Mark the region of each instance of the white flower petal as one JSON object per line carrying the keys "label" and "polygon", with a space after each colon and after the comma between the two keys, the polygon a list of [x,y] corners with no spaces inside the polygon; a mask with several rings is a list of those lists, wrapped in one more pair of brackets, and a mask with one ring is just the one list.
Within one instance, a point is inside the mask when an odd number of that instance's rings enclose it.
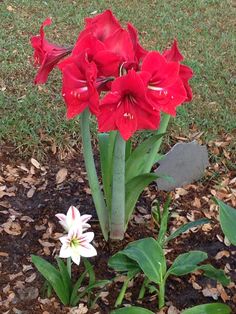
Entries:
{"label": "white flower petal", "polygon": [[66,221],[68,229],[70,229],[75,222],[81,223],[79,222],[81,222],[81,218],[79,210],[75,207],[74,206],[70,206],[70,207],[67,212],[66,219]]}
{"label": "white flower petal", "polygon": [[80,263],[81,258],[79,253],[78,250],[73,250],[71,256],[72,260],[75,264],[79,265]]}
{"label": "white flower petal", "polygon": [[84,243],[82,242],[84,242],[88,243],[92,241],[94,238],[94,232],[87,232],[83,234],[82,235],[80,238],[80,242]]}
{"label": "white flower petal", "polygon": [[97,255],[97,251],[96,250],[91,244],[87,243],[85,244],[87,245],[80,245],[79,250],[81,256],[86,257],[92,257]]}
{"label": "white flower petal", "polygon": [[82,223],[82,228],[83,232],[90,228],[92,226],[90,224],[86,223]]}
{"label": "white flower petal", "polygon": [[68,241],[68,235],[66,235],[59,238],[59,240],[60,240],[62,244],[64,244],[68,243],[69,239]]}
{"label": "white flower petal", "polygon": [[82,215],[81,218],[82,223],[85,223],[92,218],[92,215],[90,215],[84,214],[86,215]]}
{"label": "white flower petal", "polygon": [[63,244],[60,250],[59,257],[63,258],[67,258],[71,256],[71,248],[67,245],[65,245]]}

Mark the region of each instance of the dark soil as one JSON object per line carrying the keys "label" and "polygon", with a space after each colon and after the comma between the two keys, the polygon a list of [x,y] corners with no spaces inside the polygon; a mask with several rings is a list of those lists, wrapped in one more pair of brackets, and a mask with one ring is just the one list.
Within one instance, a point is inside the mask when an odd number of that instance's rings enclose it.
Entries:
{"label": "dark soil", "polygon": [[[89,213],[93,215],[91,223],[95,236],[95,243],[98,252],[98,256],[90,260],[94,265],[97,279],[113,279],[116,274],[106,265],[110,256],[124,247],[133,240],[157,235],[150,217],[151,202],[156,198],[163,202],[166,198],[166,193],[157,191],[154,184],[142,194],[134,218],[130,223],[124,241],[107,243],[103,240],[88,186],[83,160],[81,155],[71,159],[58,160],[53,154],[45,164],[41,164],[39,170],[29,161],[24,161],[16,158],[10,148],[2,148],[0,172],[0,186],[5,186],[5,190],[8,194],[0,198],[0,313],[44,313],[68,313],[69,309],[62,306],[54,296],[49,299],[43,298],[42,294],[33,299],[22,296],[21,289],[34,288],[41,290],[43,279],[34,268],[25,271],[25,265],[31,265],[30,254],[36,254],[52,261],[60,246],[58,238],[63,231],[54,215],[60,212],[65,213],[70,205],[78,206],[82,214]],[[223,241],[223,236],[217,220],[217,214],[210,210],[210,196],[215,186],[215,182],[209,175],[204,182],[188,187],[186,195],[178,195],[178,193],[172,193],[173,201],[171,207],[172,217],[170,223],[170,229],[175,228],[189,219],[196,219],[210,215],[213,222],[209,230],[200,228],[197,232],[189,232],[169,243],[167,249],[167,259],[170,264],[178,254],[194,250],[202,250],[208,253],[209,261],[216,267],[224,269],[227,264],[232,281],[236,282],[236,248],[232,246],[226,246]],[[198,274],[178,278],[172,277],[168,279],[166,290],[166,297],[167,305],[172,305],[180,310],[199,304],[214,302],[213,297],[204,297],[202,290],[207,287],[211,289],[217,287],[217,283]],[[128,289],[124,303],[142,306],[157,312],[157,298],[147,294],[142,301],[136,301],[143,278],[139,276],[133,281],[133,286]],[[104,289],[107,294],[98,299],[96,308],[86,313],[110,313],[123,282],[114,282]],[[233,313],[236,313],[236,286],[233,284],[225,288],[225,294],[220,295],[219,302],[225,301],[232,309]],[[63,167],[69,171],[65,180],[60,184],[56,184],[56,175],[58,170]],[[73,273],[75,277],[84,270],[82,264],[80,268],[73,266]],[[225,175],[231,179],[235,177],[235,171],[229,171],[220,175]],[[228,251],[226,255],[219,259],[215,259],[217,252]],[[195,199],[201,199],[201,206],[193,206]],[[28,193],[33,186],[35,191],[31,197]],[[36,277],[30,281],[29,277],[35,273]],[[193,282],[200,286],[198,290]],[[8,230],[6,223],[10,223]],[[147,212],[143,218],[143,212]]]}

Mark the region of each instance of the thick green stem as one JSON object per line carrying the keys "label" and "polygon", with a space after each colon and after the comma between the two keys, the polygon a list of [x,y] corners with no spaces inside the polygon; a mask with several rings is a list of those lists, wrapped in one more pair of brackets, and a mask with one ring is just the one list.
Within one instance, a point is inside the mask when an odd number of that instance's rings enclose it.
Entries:
{"label": "thick green stem", "polygon": [[113,171],[112,197],[111,221],[110,228],[110,239],[122,240],[124,238],[125,224],[125,156],[126,142],[121,138],[119,131],[117,134],[115,146],[114,150]]}
{"label": "thick green stem", "polygon": [[166,281],[164,280],[160,283],[159,288],[158,302],[158,306],[160,310],[163,306],[164,308],[165,302],[165,283]]}
{"label": "thick green stem", "polygon": [[91,137],[89,125],[89,120],[90,114],[87,108],[81,115],[81,121],[80,119],[81,127],[81,132],[84,158],[85,162],[86,170],[91,191],[93,199],[97,213],[101,228],[105,240],[108,240],[109,220],[108,212],[105,203],[103,194],[101,190],[97,175],[96,169],[94,161],[92,148],[91,141]]}
{"label": "thick green stem", "polygon": [[138,299],[143,299],[143,297],[144,297],[147,285],[150,281],[147,277],[145,277],[140,290],[138,297]]}
{"label": "thick green stem", "polygon": [[125,295],[126,291],[128,287],[128,285],[131,279],[132,278],[128,277],[127,278],[124,282],[119,294],[117,298],[115,303],[115,307],[117,307],[117,306],[121,305]]}
{"label": "thick green stem", "polygon": [[71,277],[71,266],[72,264],[71,257],[68,257],[67,260],[67,269],[70,279]]}
{"label": "thick green stem", "polygon": [[[158,140],[157,140],[151,151],[148,159],[147,162],[145,170],[145,173],[149,173],[150,172],[152,167],[155,162],[156,156],[159,151],[161,145],[163,140],[163,137],[162,137]],[[170,119],[170,115],[164,113],[162,116],[160,126],[157,132],[157,134],[161,134],[165,133]]]}

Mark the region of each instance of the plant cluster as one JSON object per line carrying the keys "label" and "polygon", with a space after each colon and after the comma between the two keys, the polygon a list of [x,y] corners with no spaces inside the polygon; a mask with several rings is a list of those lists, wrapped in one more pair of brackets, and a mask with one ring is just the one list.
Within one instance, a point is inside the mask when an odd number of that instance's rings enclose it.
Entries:
{"label": "plant cluster", "polygon": [[[53,68],[58,67],[62,74],[62,95],[67,107],[67,118],[70,119],[80,115],[81,119],[81,132],[86,169],[91,190],[104,238],[122,239],[136,202],[141,192],[156,176],[150,173],[152,167],[157,161],[157,154],[161,144],[162,136],[166,129],[171,115],[176,116],[176,107],[192,99],[192,93],[189,81],[193,74],[192,69],[182,63],[184,58],[178,48],[176,39],[171,48],[162,52],[145,50],[140,44],[138,38],[138,32],[132,24],[128,23],[124,29],[111,11],[108,10],[92,18],[85,18],[85,27],[79,34],[77,41],[73,47],[62,47],[49,42],[45,38],[44,27],[51,24],[51,19],[46,19],[40,29],[40,35],[31,37],[31,43],[34,49],[35,64],[40,66],[34,83],[45,83]],[[95,115],[98,123],[99,134],[98,135],[103,185],[103,192],[98,180],[93,158],[89,127],[89,114]],[[150,137],[134,150],[132,150],[131,136],[138,130],[149,130],[154,131]]]}
{"label": "plant cluster", "polygon": [[[176,107],[192,99],[192,93],[189,81],[193,74],[192,70],[181,62],[185,59],[180,52],[176,39],[171,47],[162,52],[145,50],[138,41],[138,32],[130,22],[125,29],[109,9],[94,17],[85,19],[85,25],[73,47],[63,47],[50,42],[45,37],[44,28],[52,23],[50,18],[46,19],[41,26],[39,35],[31,37],[31,43],[34,49],[35,64],[40,66],[35,79],[35,84],[46,83],[49,73],[57,66],[62,74],[62,96],[67,106],[67,118],[70,119],[80,115],[80,123],[84,157],[89,183],[101,228],[105,240],[111,239],[122,240],[136,203],[140,194],[149,183],[156,179],[157,175],[151,172],[152,167],[161,157],[159,150],[171,116],[176,116]],[[143,276],[143,283],[139,295],[140,300],[147,293],[156,294],[158,302],[157,308],[161,309],[165,304],[165,286],[169,276],[181,276],[199,270],[206,276],[228,286],[230,279],[222,271],[205,262],[209,256],[203,251],[190,251],[180,255],[168,266],[165,258],[164,249],[170,241],[189,229],[209,222],[209,219],[202,219],[183,225],[172,234],[168,234],[169,207],[170,199],[168,199],[162,210],[158,204],[152,210],[152,215],[157,231],[157,237],[144,238],[131,243],[123,250],[117,253],[109,259],[108,265],[116,271],[125,274],[126,279],[115,303],[116,307],[121,305],[130,280],[138,276]],[[107,280],[96,281],[92,265],[86,258],[98,255],[91,243],[94,237],[94,232],[87,232],[91,215],[81,215],[77,208],[71,206],[66,214],[57,214],[60,223],[67,233],[59,239],[62,244],[57,261],[58,269],[40,257],[32,256],[33,263],[46,280],[46,287],[49,294],[53,289],[63,304],[74,306],[87,294],[90,306],[96,302],[98,294],[91,301],[91,291],[95,288],[103,287],[111,281]],[[223,231],[232,243],[236,244],[235,231],[235,210],[216,199],[215,200],[220,207],[220,220]],[[102,188],[98,178],[92,150],[90,130],[90,114],[96,117],[99,132],[98,137],[102,178]],[[186,310],[182,314],[210,314],[216,313],[227,314],[231,312],[227,305],[216,303],[202,305]],[[149,314],[153,312],[142,308],[132,306],[113,310],[112,314]],[[134,149],[131,138],[137,130],[151,130],[152,134]],[[82,257],[85,269],[77,281],[73,283],[71,268],[72,262],[79,265]],[[66,265],[61,258],[67,258]]]}

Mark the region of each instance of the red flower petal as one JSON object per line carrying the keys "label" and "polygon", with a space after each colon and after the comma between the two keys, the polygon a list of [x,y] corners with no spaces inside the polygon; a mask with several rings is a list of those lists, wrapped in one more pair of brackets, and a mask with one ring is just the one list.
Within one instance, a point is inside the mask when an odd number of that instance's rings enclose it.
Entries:
{"label": "red flower petal", "polygon": [[119,21],[116,18],[110,10],[107,10],[100,14],[99,14],[92,18],[86,18],[85,21],[86,25],[85,30],[80,33],[79,38],[80,39],[89,33],[96,37],[98,39],[103,42],[109,37],[116,31],[121,28]]}
{"label": "red flower petal", "polygon": [[44,38],[45,36],[44,31],[44,27],[51,24],[51,19],[47,18],[42,24],[40,28],[40,36],[33,36],[31,39],[31,44],[34,49],[34,55],[35,65],[41,65],[35,78],[35,84],[42,84],[46,82],[49,74],[52,70],[58,63],[61,59],[68,55],[72,50],[71,48],[59,46],[49,42]]}
{"label": "red flower petal", "polygon": [[179,72],[179,63],[175,62],[169,62],[169,64],[166,60],[160,53],[156,52],[149,52],[146,56],[143,61],[142,67],[142,71],[146,71],[150,73],[151,73],[151,78],[149,82],[149,84],[160,87],[164,88],[170,86],[177,80]]}
{"label": "red flower petal", "polygon": [[138,40],[138,34],[136,28],[130,23],[127,24],[127,29],[129,33],[131,40],[133,44],[133,48],[135,53],[135,56],[137,59],[138,64],[140,60],[143,59],[148,52],[148,51],[143,48],[140,44]]}
{"label": "red flower petal", "polygon": [[104,43],[106,47],[106,49],[111,51],[122,57],[124,61],[133,61],[134,59],[134,51],[132,42],[128,32],[127,31],[122,29],[118,29],[118,30],[109,37],[108,37]]}
{"label": "red flower petal", "polygon": [[[100,107],[100,113],[98,117],[99,127],[99,131],[101,132],[113,130],[119,130],[122,137],[127,140],[132,136],[135,131],[143,128],[152,129],[156,128],[159,124],[159,114],[147,100],[146,95],[146,90],[145,81],[142,80],[142,76],[133,70],[129,70],[127,75],[118,78],[112,82],[111,92],[106,95],[102,101]],[[147,75],[143,75],[144,79]]]}
{"label": "red flower petal", "polygon": [[98,106],[99,100],[99,96],[96,88],[96,84],[97,70],[96,66],[92,61],[90,64],[83,53],[82,55],[71,57],[66,60],[62,63],[59,66],[63,74],[63,83],[62,94],[66,103],[67,107],[67,116],[69,119],[79,114],[87,107],[88,107],[93,114],[97,114],[99,110]]}
{"label": "red flower petal", "polygon": [[175,39],[171,48],[164,51],[163,54],[163,55],[166,59],[166,60],[170,62],[170,61],[179,62],[183,61],[184,59],[183,55],[181,54],[178,48],[178,44],[176,39]]}

